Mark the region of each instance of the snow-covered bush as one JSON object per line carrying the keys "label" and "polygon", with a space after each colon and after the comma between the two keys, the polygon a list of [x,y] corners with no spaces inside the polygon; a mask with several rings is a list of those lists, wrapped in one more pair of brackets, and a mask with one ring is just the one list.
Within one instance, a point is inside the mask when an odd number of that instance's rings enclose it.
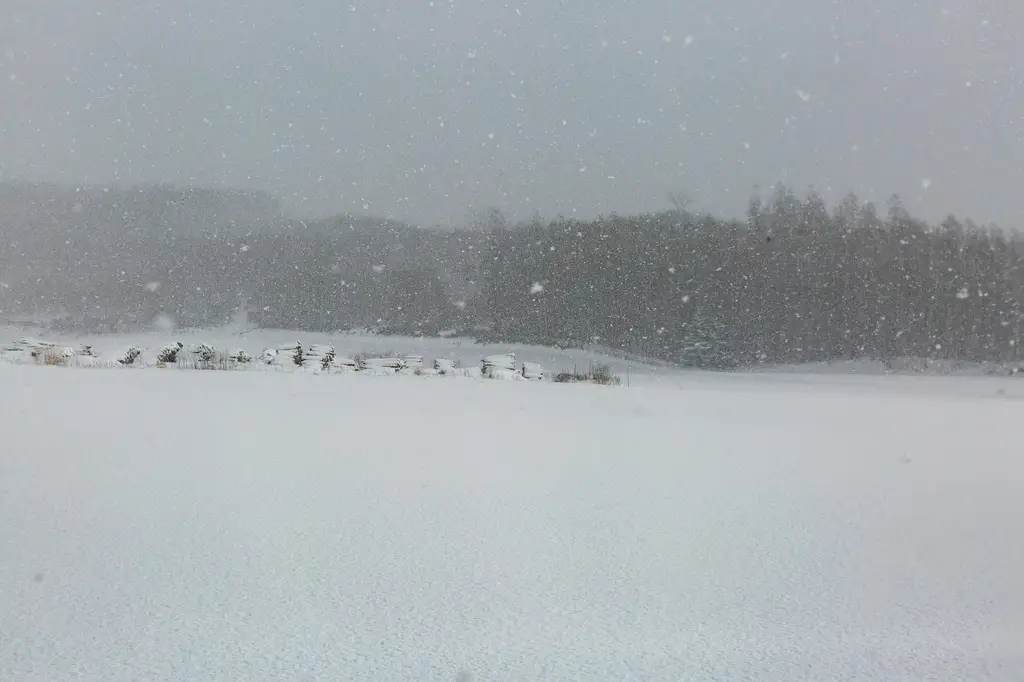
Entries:
{"label": "snow-covered bush", "polygon": [[212,345],[205,343],[200,343],[189,347],[188,358],[184,358],[184,363],[179,362],[179,366],[187,368],[208,370],[213,369],[227,369],[226,363],[219,352]]}
{"label": "snow-covered bush", "polygon": [[217,357],[217,350],[212,346],[205,343],[199,343],[190,349],[192,355],[193,355],[201,362],[211,362]]}
{"label": "snow-covered bush", "polygon": [[232,363],[239,364],[249,364],[252,360],[251,356],[243,349],[236,349],[229,354],[228,358]]}
{"label": "snow-covered bush", "polygon": [[575,369],[571,372],[567,371],[559,372],[553,377],[553,381],[557,383],[593,383],[603,385],[618,385],[622,382],[619,377],[613,373],[611,366],[606,364],[592,366],[587,372],[582,372]]}
{"label": "snow-covered bush", "polygon": [[40,348],[32,355],[37,363],[50,366],[66,366],[74,364],[76,354],[74,349],[70,347],[54,346],[45,346]]}
{"label": "snow-covered bush", "polygon": [[618,385],[620,381],[619,377],[614,374],[610,365],[606,364],[595,365],[591,370],[590,375],[590,380],[594,383],[605,385]]}
{"label": "snow-covered bush", "polygon": [[167,344],[158,351],[156,359],[159,366],[169,365],[177,363],[179,354],[185,345],[178,341]]}
{"label": "snow-covered bush", "polygon": [[123,366],[129,366],[133,365],[142,353],[142,349],[139,346],[133,345],[117,355],[116,358],[117,363]]}

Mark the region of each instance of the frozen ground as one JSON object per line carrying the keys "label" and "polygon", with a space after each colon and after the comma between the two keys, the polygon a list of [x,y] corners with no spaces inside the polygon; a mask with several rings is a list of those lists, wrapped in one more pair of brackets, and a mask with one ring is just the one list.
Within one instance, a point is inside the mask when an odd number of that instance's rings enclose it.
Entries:
{"label": "frozen ground", "polygon": [[632,388],[256,372],[179,372],[77,369],[0,365],[0,680],[457,680],[740,680],[778,682],[805,680],[1020,680],[1024,657],[1024,380],[1014,379],[647,374]]}

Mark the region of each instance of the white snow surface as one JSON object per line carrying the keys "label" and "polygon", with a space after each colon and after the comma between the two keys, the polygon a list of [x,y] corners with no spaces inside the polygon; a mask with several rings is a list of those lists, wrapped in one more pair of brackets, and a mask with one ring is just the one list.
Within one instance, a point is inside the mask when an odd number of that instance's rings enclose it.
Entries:
{"label": "white snow surface", "polygon": [[733,680],[779,682],[802,680],[1020,680],[1024,655],[1024,380],[1007,378],[664,374],[627,388],[414,377],[324,376],[301,372],[202,372],[0,365],[0,680],[475,680]]}

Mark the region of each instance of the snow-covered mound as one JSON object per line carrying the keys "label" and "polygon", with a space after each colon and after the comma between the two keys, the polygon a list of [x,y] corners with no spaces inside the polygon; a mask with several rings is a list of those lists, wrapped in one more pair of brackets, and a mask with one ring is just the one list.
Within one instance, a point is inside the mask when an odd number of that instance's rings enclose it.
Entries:
{"label": "snow-covered mound", "polygon": [[590,386],[470,381],[377,380],[356,375],[334,382],[303,372],[47,371],[34,367],[0,364],[0,473],[0,679],[304,680],[756,680],[760,682],[918,680],[1018,681],[1024,666],[1024,459],[1024,382],[1014,379],[812,378],[692,374],[681,390],[649,388],[609,391]]}

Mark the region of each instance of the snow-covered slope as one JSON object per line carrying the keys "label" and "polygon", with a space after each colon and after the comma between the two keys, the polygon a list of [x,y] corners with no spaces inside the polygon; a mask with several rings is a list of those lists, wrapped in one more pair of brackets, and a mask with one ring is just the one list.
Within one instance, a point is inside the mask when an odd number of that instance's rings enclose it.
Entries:
{"label": "snow-covered slope", "polygon": [[687,375],[681,390],[352,376],[321,377],[303,373],[94,370],[6,365],[0,369],[0,674],[2,680],[511,680],[872,680],[1019,680],[1024,666],[1024,391],[1016,380],[792,377]]}

